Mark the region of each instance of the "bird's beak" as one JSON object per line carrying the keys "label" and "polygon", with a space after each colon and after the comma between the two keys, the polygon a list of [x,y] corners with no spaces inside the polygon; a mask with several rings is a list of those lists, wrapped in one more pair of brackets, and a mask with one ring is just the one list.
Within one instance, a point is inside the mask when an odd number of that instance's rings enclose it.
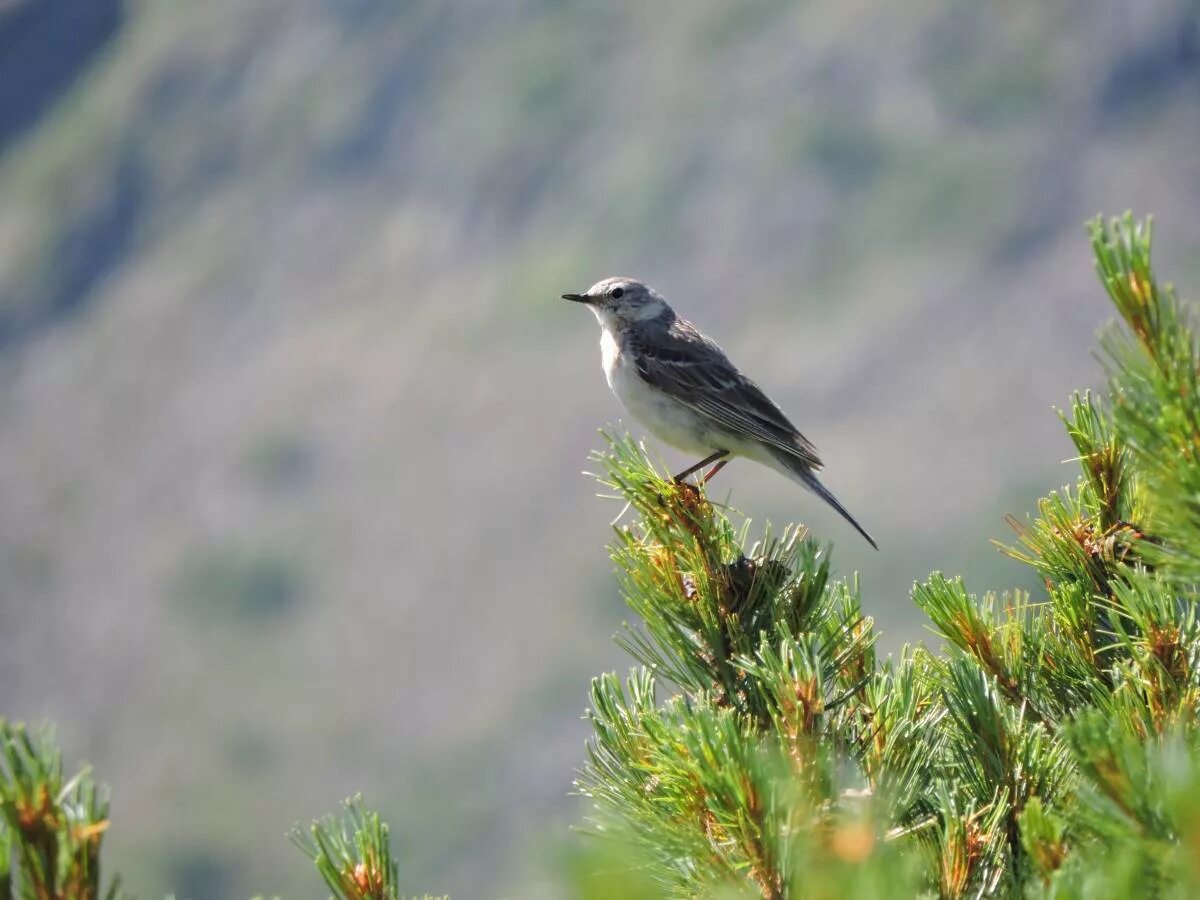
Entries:
{"label": "bird's beak", "polygon": [[586,295],[571,293],[566,293],[561,295],[563,299],[575,302],[586,303],[590,302],[590,298]]}

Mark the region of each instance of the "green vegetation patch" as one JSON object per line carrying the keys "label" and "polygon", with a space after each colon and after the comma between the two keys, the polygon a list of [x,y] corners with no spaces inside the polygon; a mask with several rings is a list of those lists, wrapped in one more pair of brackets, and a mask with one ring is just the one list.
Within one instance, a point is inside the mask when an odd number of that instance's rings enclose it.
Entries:
{"label": "green vegetation patch", "polygon": [[264,626],[281,622],[294,612],[303,594],[304,578],[298,563],[289,556],[273,551],[231,544],[206,546],[189,552],[180,565],[171,594],[174,606],[190,619],[201,624]]}

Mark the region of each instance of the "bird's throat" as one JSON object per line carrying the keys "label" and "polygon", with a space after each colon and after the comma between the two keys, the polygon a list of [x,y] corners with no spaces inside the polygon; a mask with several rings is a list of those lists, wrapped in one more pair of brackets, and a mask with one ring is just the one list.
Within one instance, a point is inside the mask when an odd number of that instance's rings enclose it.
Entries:
{"label": "bird's throat", "polygon": [[609,386],[613,389],[613,380],[620,354],[620,348],[618,338],[607,328],[603,328],[600,344],[602,353],[602,364]]}

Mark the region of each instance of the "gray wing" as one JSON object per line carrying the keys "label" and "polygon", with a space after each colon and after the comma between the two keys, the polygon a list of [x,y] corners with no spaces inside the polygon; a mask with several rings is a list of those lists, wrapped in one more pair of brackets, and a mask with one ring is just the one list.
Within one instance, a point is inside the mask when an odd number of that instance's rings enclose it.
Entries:
{"label": "gray wing", "polygon": [[815,447],[800,433],[779,408],[751,381],[740,373],[719,347],[688,323],[677,319],[669,328],[651,333],[634,333],[628,337],[638,373],[649,384],[673,397],[725,430],[754,438],[797,458],[816,471],[822,466]]}

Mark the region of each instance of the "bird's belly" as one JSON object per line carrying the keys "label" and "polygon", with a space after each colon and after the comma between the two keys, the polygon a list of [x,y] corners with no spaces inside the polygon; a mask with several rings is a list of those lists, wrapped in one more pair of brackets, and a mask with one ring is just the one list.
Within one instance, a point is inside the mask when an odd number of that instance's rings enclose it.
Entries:
{"label": "bird's belly", "polygon": [[605,369],[611,388],[628,412],[660,440],[680,450],[700,455],[707,455],[717,449],[722,449],[720,437],[700,416],[676,400],[645,382],[622,353]]}

